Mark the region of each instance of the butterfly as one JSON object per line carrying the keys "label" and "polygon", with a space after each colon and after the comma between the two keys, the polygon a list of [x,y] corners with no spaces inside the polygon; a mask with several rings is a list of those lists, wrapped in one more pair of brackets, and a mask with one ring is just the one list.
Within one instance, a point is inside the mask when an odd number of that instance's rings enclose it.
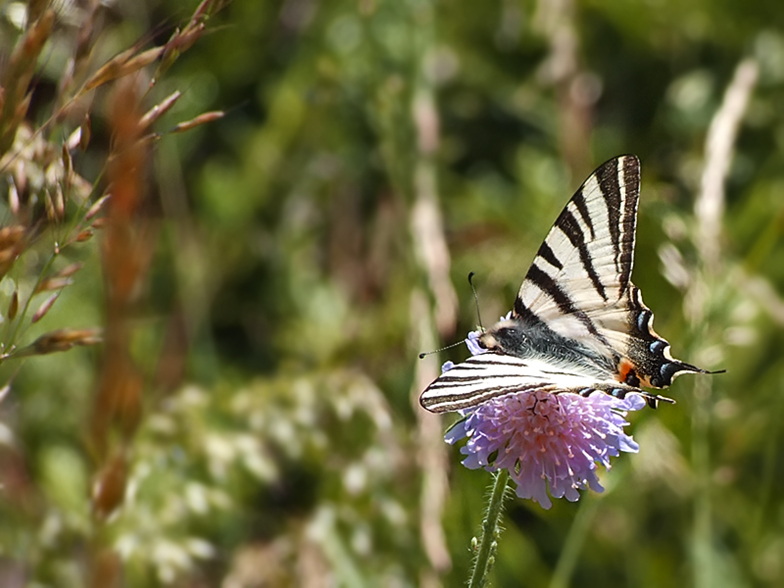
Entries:
{"label": "butterfly", "polygon": [[502,395],[538,390],[554,393],[570,392],[586,396],[598,390],[619,398],[631,393],[641,394],[654,409],[660,401],[675,402],[641,388],[667,388],[675,377],[684,373],[713,373],[673,358],[670,353],[670,344],[653,330],[653,312],[643,304],[641,292],[630,280],[633,266],[637,211],[640,188],[640,162],[635,155],[623,155],[605,162],[591,174],[566,205],[540,247],[519,291],[510,315],[480,334],[476,342],[485,351],[455,365],[427,387],[420,397],[420,403],[427,410],[438,413],[470,408]]}

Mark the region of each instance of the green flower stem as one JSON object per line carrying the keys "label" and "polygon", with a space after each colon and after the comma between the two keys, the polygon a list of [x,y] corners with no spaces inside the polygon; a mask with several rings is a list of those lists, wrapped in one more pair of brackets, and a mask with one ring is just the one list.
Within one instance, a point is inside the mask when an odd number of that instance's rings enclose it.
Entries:
{"label": "green flower stem", "polygon": [[493,562],[497,546],[497,538],[500,532],[498,523],[503,509],[503,505],[509,474],[506,469],[500,469],[495,476],[495,481],[482,526],[482,535],[477,553],[474,562],[472,575],[469,584],[469,588],[481,588],[486,585],[487,577]]}

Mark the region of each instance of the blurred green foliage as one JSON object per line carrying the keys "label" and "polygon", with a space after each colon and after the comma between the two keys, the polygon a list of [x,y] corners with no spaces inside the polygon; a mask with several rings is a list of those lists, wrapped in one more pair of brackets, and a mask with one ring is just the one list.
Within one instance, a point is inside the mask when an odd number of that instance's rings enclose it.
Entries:
{"label": "blurred green foliage", "polygon": [[[435,178],[459,309],[455,326],[439,324],[446,344],[474,328],[476,317],[465,275],[477,271],[481,310],[487,323],[507,312],[535,250],[572,192],[593,167],[619,153],[637,153],[643,164],[635,278],[676,356],[726,375],[678,380],[669,393],[679,404],[630,416],[640,455],[620,457],[603,479],[605,494],[585,493],[576,505],[559,500],[549,512],[521,500],[510,501],[492,579],[495,586],[781,586],[784,580],[784,454],[780,451],[784,398],[784,20],[779,2],[505,0],[489,3],[451,3],[432,0],[285,0],[230,3],[150,93],[148,107],[178,89],[184,96],[156,127],[163,134],[146,174],[152,262],[132,314],[131,352],[146,381],[141,424],[127,445],[129,471],[122,506],[105,521],[95,515],[90,498],[97,470],[87,433],[102,355],[94,347],[3,363],[0,372],[13,386],[0,404],[0,584],[4,586],[88,585],[97,545],[119,553],[125,586],[455,586],[469,577],[471,537],[477,533],[490,475],[460,467],[457,447],[435,462],[424,457],[441,450],[422,438],[416,354],[435,346],[434,295],[411,222],[428,172]],[[719,268],[705,268],[694,209],[706,156],[705,138],[739,61],[756,59],[760,75],[741,123],[728,176]],[[162,44],[195,8],[172,0],[114,3],[101,10],[106,26],[94,63],[102,63],[137,41]],[[22,345],[55,328],[98,326],[105,315],[99,248],[93,240],[70,254],[85,265],[45,318],[25,332]],[[51,100],[83,12],[60,13],[32,82],[37,101]],[[433,536],[423,535],[425,490],[434,467],[449,477],[442,521],[448,559],[433,560]],[[109,131],[98,101],[93,126],[99,147],[73,159],[75,170],[97,185]],[[19,2],[0,3],[0,52],[9,56],[18,38]],[[214,108],[228,111],[223,119],[176,136],[164,133],[178,122]],[[15,278],[24,290],[41,270],[43,255],[26,257]],[[438,119],[416,118],[430,100]],[[5,278],[0,291],[5,306],[13,291]],[[457,361],[468,353],[460,348],[441,355]]]}

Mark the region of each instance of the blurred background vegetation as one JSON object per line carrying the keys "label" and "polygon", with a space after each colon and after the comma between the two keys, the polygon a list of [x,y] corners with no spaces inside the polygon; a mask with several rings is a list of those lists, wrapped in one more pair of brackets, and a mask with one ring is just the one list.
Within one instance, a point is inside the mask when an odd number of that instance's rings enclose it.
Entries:
{"label": "blurred background vegetation", "polygon": [[[492,577],[496,586],[784,586],[784,405],[784,15],[779,2],[517,0],[477,3],[424,0],[284,0],[189,3],[173,0],[23,2],[0,0],[0,195],[0,303],[2,344],[0,422],[0,586],[456,586],[466,580],[490,475],[460,467],[458,449],[443,445],[442,434],[452,419],[423,414],[416,397],[445,360],[466,357],[462,347],[418,362],[416,353],[461,339],[477,322],[465,275],[475,270],[484,321],[506,313],[537,247],[572,192],[593,168],[614,155],[635,152],[643,165],[635,278],[676,356],[726,375],[678,380],[669,392],[679,403],[629,416],[641,454],[621,457],[603,479],[605,494],[586,493],[576,505],[560,501],[549,511],[511,499]],[[164,98],[182,92],[168,110]]]}

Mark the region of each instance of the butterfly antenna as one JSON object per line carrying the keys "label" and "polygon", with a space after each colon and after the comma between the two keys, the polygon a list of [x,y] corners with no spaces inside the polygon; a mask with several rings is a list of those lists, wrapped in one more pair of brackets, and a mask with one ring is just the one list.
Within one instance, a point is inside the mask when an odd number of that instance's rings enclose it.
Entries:
{"label": "butterfly antenna", "polygon": [[473,271],[468,274],[468,281],[471,287],[474,296],[477,316],[478,322],[481,329],[484,330],[483,324],[481,318],[479,302],[477,293],[473,282],[473,278],[475,274]]}
{"label": "butterfly antenna", "polygon": [[[477,293],[473,281],[474,273],[473,271],[468,274],[468,280],[474,296],[477,315],[480,328],[484,330],[482,323]],[[420,353],[418,359],[422,359],[427,356],[432,354],[437,353],[456,347],[465,343],[466,341],[462,340],[433,351]]]}
{"label": "butterfly antenna", "polygon": [[420,353],[418,357],[421,359],[429,355],[437,353],[456,347],[465,343],[466,341],[462,340],[433,351],[425,352]]}

